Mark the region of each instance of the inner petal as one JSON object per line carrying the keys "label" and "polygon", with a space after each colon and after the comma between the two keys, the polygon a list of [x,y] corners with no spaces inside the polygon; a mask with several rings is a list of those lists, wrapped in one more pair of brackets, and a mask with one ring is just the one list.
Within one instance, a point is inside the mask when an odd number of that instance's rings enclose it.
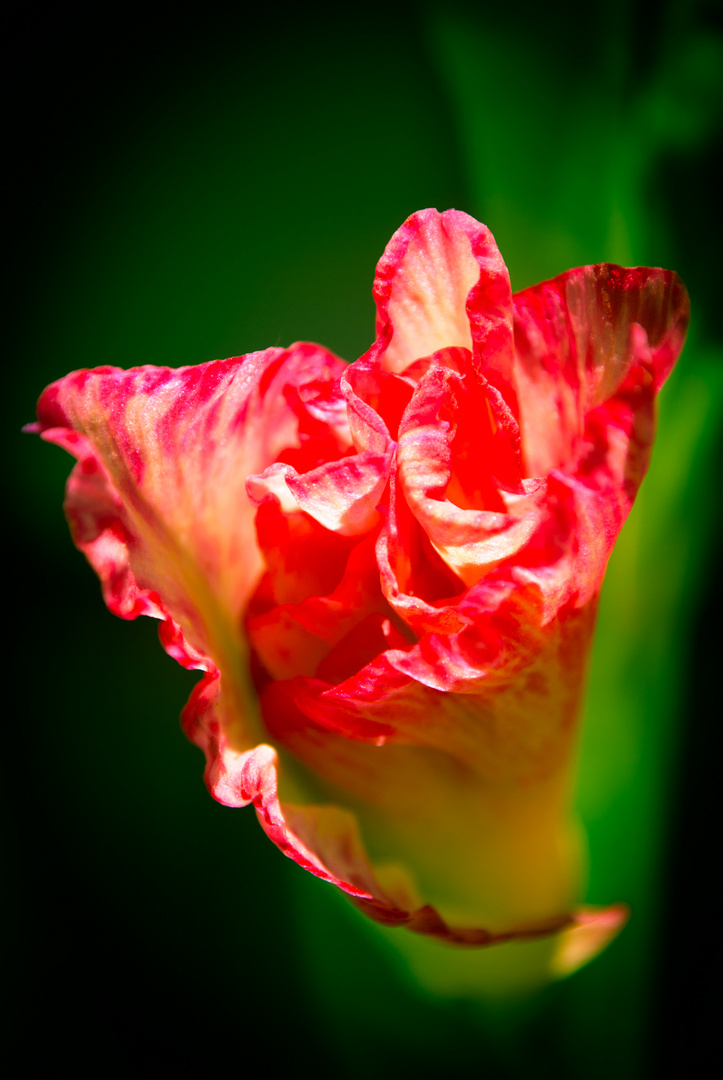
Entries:
{"label": "inner petal", "polygon": [[422,376],[401,424],[397,456],[400,482],[406,502],[444,562],[468,585],[475,584],[492,567],[516,552],[531,536],[539,519],[540,499],[521,486],[519,436],[516,423],[499,391],[487,384],[470,365],[464,374],[435,364]]}

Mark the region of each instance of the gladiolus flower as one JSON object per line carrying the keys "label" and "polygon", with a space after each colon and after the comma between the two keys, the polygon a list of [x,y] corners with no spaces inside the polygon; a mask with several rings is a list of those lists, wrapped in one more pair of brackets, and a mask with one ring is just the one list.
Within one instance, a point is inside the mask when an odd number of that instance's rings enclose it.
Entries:
{"label": "gladiolus flower", "polygon": [[284,854],[349,895],[371,918],[454,943],[482,945],[561,932],[578,959],[597,951],[624,920],[622,909],[578,910],[581,888],[579,840],[571,805],[576,736],[597,600],[609,555],[647,468],[654,434],[654,399],[682,348],[688,320],[688,294],[673,272],[588,265],[512,295],[507,271],[489,230],[461,212],[425,210],[413,215],[391,239],[376,273],[377,337],[369,352],[349,367],[319,346],[303,343],[193,367],[83,370],[46,388],[32,429],[78,458],[68,483],[66,509],[75,542],[98,572],[108,608],[127,620],[144,613],[160,620],[160,642],[180,664],[204,672],[182,715],[183,730],[206,753],[206,781],[214,797],[232,808],[253,804],[263,829]]}

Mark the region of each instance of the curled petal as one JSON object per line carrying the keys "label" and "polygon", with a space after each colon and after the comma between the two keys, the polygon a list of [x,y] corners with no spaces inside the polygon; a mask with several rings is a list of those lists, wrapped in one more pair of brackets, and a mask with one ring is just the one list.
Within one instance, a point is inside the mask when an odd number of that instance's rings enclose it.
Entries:
{"label": "curled petal", "polygon": [[354,444],[358,451],[386,452],[392,440],[396,438],[401,419],[412,393],[412,386],[407,379],[386,371],[376,364],[372,351],[345,370],[339,386],[346,401],[350,428]]}
{"label": "curled petal", "polygon": [[246,481],[246,491],[249,498],[254,505],[261,505],[269,494],[273,496],[277,504],[284,514],[293,514],[298,508],[297,502],[290,491],[286,482],[287,475],[295,473],[293,467],[283,463],[275,463],[259,474],[249,476]]}
{"label": "curled petal", "polygon": [[[253,803],[263,829],[283,853],[317,876],[338,886],[351,895],[367,899],[372,898],[366,886],[363,862],[352,816],[333,807],[299,809],[281,806],[278,795],[277,756],[273,747],[263,744],[243,756],[236,773],[235,780],[239,795],[239,805]],[[346,880],[327,867],[321,855],[303,841],[287,819],[295,819],[300,831],[306,832],[313,844],[331,856],[341,873],[350,878],[356,878],[356,882]]]}
{"label": "curled petal", "polygon": [[377,508],[387,483],[394,450],[390,447],[385,453],[364,452],[324,465],[300,476],[294,472],[287,474],[286,483],[300,507],[331,531],[344,536],[356,536],[370,531],[380,520]]}
{"label": "curled petal", "polygon": [[388,449],[382,453],[365,451],[320,465],[316,468],[300,475],[292,466],[279,463],[272,465],[259,475],[249,477],[246,486],[249,497],[255,504],[260,504],[268,494],[274,496],[283,512],[289,514],[301,508],[327,529],[343,536],[356,536],[367,532],[379,523],[378,506],[387,483],[393,456],[393,446],[388,440]]}
{"label": "curled petal", "polygon": [[502,504],[502,512],[478,509],[463,509],[446,496],[451,476],[451,450],[445,431],[437,424],[416,427],[408,426],[401,437],[398,449],[399,478],[408,504],[438,553],[444,561],[467,586],[475,584],[494,566],[517,553],[530,538],[539,524],[544,507],[545,486],[539,483],[530,495],[510,495],[497,492],[497,498]]}
{"label": "curled petal", "polygon": [[244,765],[253,749],[240,749],[250,743],[254,734],[248,715],[242,711],[241,716],[246,722],[246,728],[239,733],[239,717],[234,713],[239,703],[232,700],[226,680],[222,690],[221,679],[217,669],[210,667],[203,679],[195,686],[181,716],[181,725],[187,737],[203,751],[206,760],[204,777],[207,787],[219,802],[232,807],[243,807],[251,800],[246,796],[239,781]]}
{"label": "curled petal", "polygon": [[431,630],[451,633],[466,625],[467,619],[459,612],[458,595],[463,587],[462,581],[435,551],[427,535],[409,509],[394,471],[390,479],[388,505],[386,511],[386,520],[378,538],[376,553],[382,588],[390,605],[416,636]]}

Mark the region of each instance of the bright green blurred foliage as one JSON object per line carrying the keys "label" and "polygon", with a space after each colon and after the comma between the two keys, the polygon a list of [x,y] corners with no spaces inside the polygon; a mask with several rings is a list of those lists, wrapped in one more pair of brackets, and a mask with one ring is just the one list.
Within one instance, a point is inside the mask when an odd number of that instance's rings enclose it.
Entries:
{"label": "bright green blurred foliage", "polygon": [[[366,5],[333,22],[300,12],[293,20],[138,12],[111,12],[107,26],[72,8],[20,26],[28,77],[21,83],[12,314],[16,321],[7,404],[12,442],[6,460],[24,633],[12,726],[9,852],[17,887],[8,918],[17,1032],[28,1041],[42,1022],[54,1065],[67,1059],[79,1073],[103,1059],[105,1076],[194,1075],[245,1068],[241,1043],[259,1038],[278,1067],[324,1076],[475,1076],[602,1080],[655,1075],[655,1038],[663,1035],[657,978],[670,978],[662,931],[675,925],[665,901],[684,723],[706,738],[706,716],[690,712],[690,635],[710,573],[717,522],[713,453],[721,423],[721,345],[716,241],[709,232],[718,195],[713,170],[721,133],[723,57],[718,6],[699,3],[515,6],[448,2],[394,9]],[[467,997],[434,998],[414,982],[401,955],[335,891],[278,856],[248,812],[221,809],[202,788],[200,754],[181,737],[176,718],[194,680],[162,655],[149,620],[130,626],[106,615],[92,574],[71,546],[59,509],[70,460],[59,451],[15,435],[45,383],[83,365],[190,364],[307,338],[354,360],[373,340],[373,268],[391,234],[410,213],[426,205],[464,209],[490,225],[518,288],[587,262],[662,265],[678,271],[692,293],[693,321],[688,346],[661,399],[660,433],[649,475],[617,547],[604,588],[581,754],[579,804],[590,839],[590,901],[629,901],[633,920],[609,951],[578,975],[523,1004],[483,1006]],[[703,871],[687,914],[704,893]]]}

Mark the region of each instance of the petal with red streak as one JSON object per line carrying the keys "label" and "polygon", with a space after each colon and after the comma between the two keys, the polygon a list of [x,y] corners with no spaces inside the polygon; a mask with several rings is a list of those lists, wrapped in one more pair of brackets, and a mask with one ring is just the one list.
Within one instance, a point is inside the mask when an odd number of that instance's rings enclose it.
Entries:
{"label": "petal with red streak", "polygon": [[383,592],[390,605],[415,635],[419,636],[431,630],[453,633],[467,623],[460,613],[458,600],[464,586],[461,580],[436,552],[428,537],[408,507],[397,478],[393,470],[390,480],[387,506],[385,510],[385,522],[380,532],[376,548],[376,556]]}
{"label": "petal with red streak", "polygon": [[519,464],[519,439],[512,417],[506,425],[495,421],[505,404],[495,399],[495,390],[482,383],[470,365],[464,375],[435,365],[422,377],[401,423],[397,456],[400,482],[406,501],[439,555],[466,585],[473,585],[498,563],[515,555],[537,529],[544,507],[545,486],[542,481],[532,486],[528,493],[522,485]]}
{"label": "petal with red streak", "polygon": [[348,367],[342,376],[340,387],[346,401],[350,428],[355,447],[360,451],[387,453],[391,441],[396,438],[400,421],[412,395],[412,384],[404,377],[400,377],[379,367],[374,357],[375,345],[369,353]]}
{"label": "petal with red streak", "polygon": [[512,365],[512,314],[509,275],[489,230],[466,214],[452,209],[441,213],[429,208],[412,215],[391,239],[378,265],[374,285],[374,295],[377,306],[377,340],[370,353],[381,368],[390,372],[402,372],[417,360],[442,349],[464,347],[484,357],[485,371],[506,385]]}
{"label": "petal with red streak", "polygon": [[[188,368],[101,369],[73,373],[48,388],[39,400],[36,430],[80,458],[68,483],[66,509],[76,542],[99,574],[109,608],[126,618],[149,613],[170,623],[161,641],[181,663],[208,671],[197,693],[192,726],[195,740],[222,754],[241,755],[260,735],[254,694],[249,679],[246,641],[240,624],[243,610],[264,569],[254,526],[255,508],[246,494],[246,476],[262,471],[285,452],[303,448],[307,424],[315,431],[320,419],[308,411],[320,400],[328,404],[344,364],[318,346],[304,344]],[[349,436],[337,425],[334,437],[348,445]],[[315,465],[314,457],[302,457],[299,464]]]}
{"label": "petal with red streak", "polygon": [[391,447],[384,453],[363,452],[324,465],[300,475],[294,471],[286,475],[286,484],[300,507],[331,531],[343,536],[356,536],[368,532],[378,524],[380,519],[378,508],[387,483],[392,461],[393,451]]}
{"label": "petal with red streak", "polygon": [[351,740],[381,744],[390,743],[431,748],[452,756],[494,782],[533,782],[553,773],[567,758],[580,706],[595,608],[571,609],[544,629],[524,625],[528,610],[514,597],[489,622],[481,636],[461,632],[455,640],[432,634],[405,651],[389,649],[342,683],[332,686],[318,679],[295,680],[294,699],[305,716],[321,727]]}
{"label": "petal with red streak", "polygon": [[[600,403],[612,397],[639,361],[640,345],[650,347],[649,361],[654,394],[661,388],[682,348],[690,315],[688,295],[678,276],[670,271],[645,268],[624,269],[613,264],[581,267],[514,295],[515,375],[525,459],[529,475],[546,475],[554,468],[567,467],[576,454],[578,440],[583,436],[585,416]],[[636,325],[644,331],[644,340],[634,333]]]}

